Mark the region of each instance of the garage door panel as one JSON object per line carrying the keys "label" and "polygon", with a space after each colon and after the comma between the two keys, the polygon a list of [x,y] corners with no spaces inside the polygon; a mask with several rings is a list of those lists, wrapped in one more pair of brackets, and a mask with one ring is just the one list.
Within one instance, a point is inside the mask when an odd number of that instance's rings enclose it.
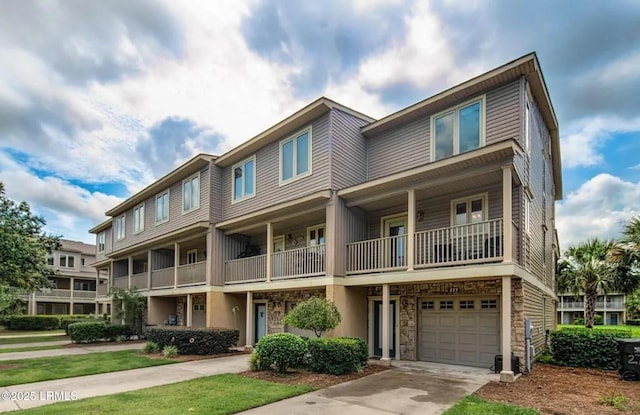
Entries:
{"label": "garage door panel", "polygon": [[[454,305],[453,309],[432,309],[420,308],[419,334],[420,332],[419,358],[423,360],[446,363],[485,367],[490,367],[500,350],[499,331],[500,314],[498,309],[471,309],[459,308],[459,299],[449,297],[445,301],[453,301]],[[497,297],[486,297],[480,299],[497,300]],[[440,299],[428,299],[438,304]],[[481,304],[477,300],[475,304]]]}

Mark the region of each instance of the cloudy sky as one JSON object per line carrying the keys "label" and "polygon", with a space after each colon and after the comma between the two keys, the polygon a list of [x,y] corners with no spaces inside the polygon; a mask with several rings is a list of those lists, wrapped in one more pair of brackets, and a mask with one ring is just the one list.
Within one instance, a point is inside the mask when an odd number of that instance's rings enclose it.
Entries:
{"label": "cloudy sky", "polygon": [[0,179],[11,199],[28,201],[36,212],[47,219],[47,231],[77,240],[95,242],[86,230],[105,219],[103,212],[198,152],[219,154],[244,141],[322,95],[378,118],[532,51],[537,51],[560,123],[565,199],[557,206],[560,241],[563,247],[591,236],[614,237],[628,218],[640,212],[640,1],[541,1],[531,2],[452,0],[435,1],[361,0],[260,2],[256,1],[56,1],[17,0],[3,2],[0,18]]}

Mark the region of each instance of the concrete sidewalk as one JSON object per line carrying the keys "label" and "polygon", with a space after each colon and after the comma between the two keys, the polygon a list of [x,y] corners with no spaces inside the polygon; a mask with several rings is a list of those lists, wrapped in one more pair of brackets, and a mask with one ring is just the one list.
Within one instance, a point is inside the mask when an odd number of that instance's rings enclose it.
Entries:
{"label": "concrete sidewalk", "polygon": [[[137,350],[142,348],[145,343],[109,343],[102,345],[92,345],[80,346],[49,350],[31,351],[4,353],[0,353],[0,361],[1,361],[36,358],[41,357],[49,357],[62,356],[77,355],[100,352],[127,350]],[[67,342],[61,344],[69,344],[68,340]]]}
{"label": "concrete sidewalk", "polygon": [[5,349],[15,349],[31,347],[51,346],[70,344],[72,342],[69,340],[59,340],[55,341],[39,342],[24,343],[8,344],[4,344],[0,345],[0,350]]}
{"label": "concrete sidewalk", "polygon": [[50,400],[46,397],[54,397],[53,392],[70,397],[74,395],[79,399],[113,394],[169,384],[191,379],[207,376],[226,373],[237,373],[247,370],[249,355],[242,355],[217,358],[181,363],[138,369],[94,375],[4,387],[0,388],[0,394],[14,393],[20,396],[28,393],[37,398],[33,400],[0,400],[0,412],[4,412],[41,406],[57,402],[53,399]]}

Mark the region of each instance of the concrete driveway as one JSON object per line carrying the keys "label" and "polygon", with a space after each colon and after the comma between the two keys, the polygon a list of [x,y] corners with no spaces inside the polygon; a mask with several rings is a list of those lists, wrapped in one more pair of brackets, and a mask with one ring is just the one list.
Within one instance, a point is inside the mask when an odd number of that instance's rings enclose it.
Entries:
{"label": "concrete driveway", "polygon": [[411,362],[395,362],[392,369],[367,377],[243,412],[247,415],[280,413],[308,415],[335,415],[342,414],[357,415],[371,414],[438,415],[465,396],[474,392],[491,380],[498,380],[500,376],[492,374],[488,370],[449,365]]}

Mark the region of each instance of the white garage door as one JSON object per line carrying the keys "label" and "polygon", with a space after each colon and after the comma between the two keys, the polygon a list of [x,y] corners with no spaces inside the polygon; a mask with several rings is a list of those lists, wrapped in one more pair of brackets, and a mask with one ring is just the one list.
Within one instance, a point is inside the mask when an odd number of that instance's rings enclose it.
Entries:
{"label": "white garage door", "polygon": [[420,323],[419,328],[419,360],[490,368],[493,364],[495,355],[500,353],[500,320],[499,301],[496,297],[456,298],[449,297],[424,299],[419,302]]}

